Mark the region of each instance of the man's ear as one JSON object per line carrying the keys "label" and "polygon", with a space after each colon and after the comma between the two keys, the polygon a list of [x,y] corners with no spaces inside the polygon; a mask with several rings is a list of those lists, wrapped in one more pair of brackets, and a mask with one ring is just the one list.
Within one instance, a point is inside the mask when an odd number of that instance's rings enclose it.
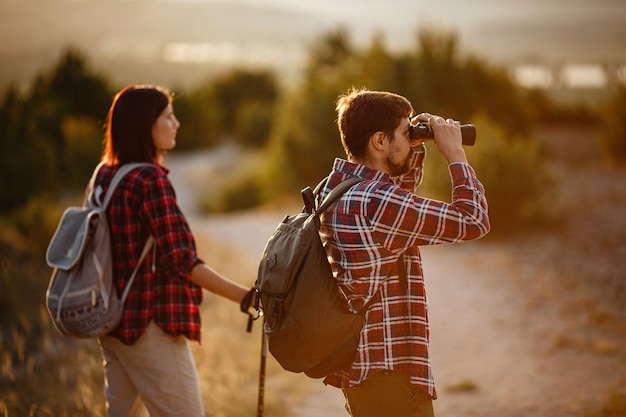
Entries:
{"label": "man's ear", "polygon": [[370,136],[370,144],[375,151],[382,151],[385,149],[386,145],[386,138],[383,132],[382,131],[378,131],[376,132]]}

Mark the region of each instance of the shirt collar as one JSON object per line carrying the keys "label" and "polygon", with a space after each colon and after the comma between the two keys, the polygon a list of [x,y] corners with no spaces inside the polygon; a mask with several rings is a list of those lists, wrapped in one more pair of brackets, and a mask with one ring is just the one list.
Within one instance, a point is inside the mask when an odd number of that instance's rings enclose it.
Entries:
{"label": "shirt collar", "polygon": [[348,161],[340,158],[336,158],[333,165],[333,170],[340,173],[352,176],[357,176],[364,179],[382,182],[392,182],[391,177],[386,173],[368,167],[364,165]]}

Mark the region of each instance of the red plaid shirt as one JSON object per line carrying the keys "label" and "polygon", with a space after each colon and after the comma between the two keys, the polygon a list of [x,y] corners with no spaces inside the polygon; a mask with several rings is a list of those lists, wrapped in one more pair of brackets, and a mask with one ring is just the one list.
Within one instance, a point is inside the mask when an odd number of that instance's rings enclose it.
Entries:
{"label": "red plaid shirt", "polygon": [[[352,366],[344,371],[327,376],[324,383],[339,387],[353,387],[362,383],[370,376],[381,370],[396,370],[408,373],[412,382],[436,399],[436,393],[429,354],[429,330],[427,301],[419,246],[455,242],[480,238],[488,232],[490,228],[484,189],[470,166],[464,163],[454,163],[449,166],[452,182],[452,204],[417,196],[414,192],[421,181],[425,150],[416,153],[412,162],[413,170],[401,177],[392,179],[388,174],[337,158],[326,186],[321,190],[319,198],[323,198],[347,176],[356,176],[367,179],[354,186],[322,215],[320,233],[340,287],[347,297],[351,311],[358,312],[369,300],[374,298],[366,313],[366,321]],[[402,252],[408,279],[408,289],[405,293],[400,287],[397,261]]]}
{"label": "red plaid shirt", "polygon": [[[192,340],[200,341],[200,324],[199,306],[202,300],[202,289],[187,279],[191,268],[202,261],[197,256],[194,238],[186,220],[177,203],[175,193],[168,176],[168,169],[155,165],[135,169],[122,180],[114,192],[107,211],[113,249],[113,271],[118,293],[122,292],[138,261],[147,239],[152,234],[156,240],[156,250],[150,251],[139,270],[127,299],[121,323],[110,335],[116,337],[126,344],[132,345],[144,332],[150,321],[154,321],[163,331],[173,336],[183,335]],[[100,185],[106,191],[118,167],[104,165],[97,175],[96,186]]]}

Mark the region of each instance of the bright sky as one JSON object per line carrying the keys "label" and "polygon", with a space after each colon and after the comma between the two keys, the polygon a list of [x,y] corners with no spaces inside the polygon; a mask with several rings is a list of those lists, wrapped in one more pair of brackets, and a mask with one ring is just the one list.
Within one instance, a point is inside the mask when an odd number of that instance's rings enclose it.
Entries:
{"label": "bright sky", "polygon": [[[344,25],[354,43],[368,44],[375,35],[382,34],[390,50],[400,50],[415,47],[417,29],[426,27],[458,34],[460,51],[508,65],[595,65],[607,63],[626,64],[626,0],[315,0],[311,1],[293,0],[0,0],[0,81],[18,76],[53,61],[64,48],[71,44],[103,60],[104,65],[117,59],[147,64],[159,60],[167,62],[227,63],[237,60],[278,63],[284,67],[294,65],[306,55],[306,46],[315,37]],[[568,70],[563,76],[571,80],[597,77],[593,70]],[[553,75],[527,69],[524,76],[543,82]]]}

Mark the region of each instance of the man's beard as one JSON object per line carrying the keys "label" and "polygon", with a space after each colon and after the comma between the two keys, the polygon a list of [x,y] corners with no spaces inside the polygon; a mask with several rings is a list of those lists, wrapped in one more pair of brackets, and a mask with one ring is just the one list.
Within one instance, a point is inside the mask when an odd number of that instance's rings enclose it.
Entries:
{"label": "man's beard", "polygon": [[397,164],[392,162],[388,156],[387,159],[387,164],[389,168],[391,177],[395,177],[403,175],[409,172],[412,168],[411,163],[413,156],[415,150],[411,149],[407,156],[405,160]]}

